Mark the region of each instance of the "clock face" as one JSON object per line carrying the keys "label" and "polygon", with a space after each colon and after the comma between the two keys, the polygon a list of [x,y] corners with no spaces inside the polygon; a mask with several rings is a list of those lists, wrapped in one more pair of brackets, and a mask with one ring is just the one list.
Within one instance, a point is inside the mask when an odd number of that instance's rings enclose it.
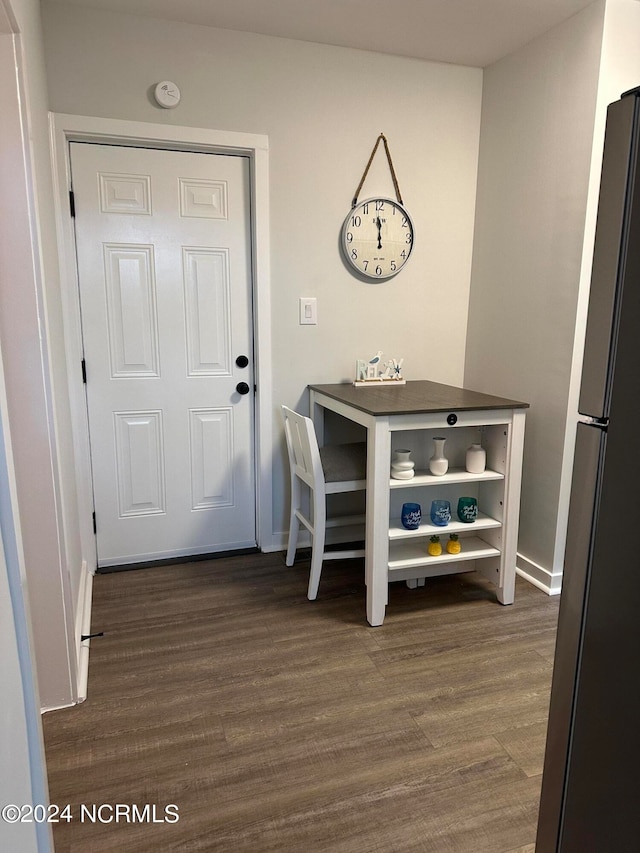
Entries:
{"label": "clock face", "polygon": [[348,215],[343,225],[341,241],[345,257],[350,265],[362,275],[369,279],[386,279],[395,275],[405,266],[413,247],[413,225],[407,211],[398,203],[386,198],[372,198],[357,204]]}

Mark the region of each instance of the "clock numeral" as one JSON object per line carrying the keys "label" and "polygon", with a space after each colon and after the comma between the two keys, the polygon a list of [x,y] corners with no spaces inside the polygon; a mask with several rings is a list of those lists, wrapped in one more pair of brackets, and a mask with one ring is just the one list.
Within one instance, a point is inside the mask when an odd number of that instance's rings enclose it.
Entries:
{"label": "clock numeral", "polygon": [[375,208],[376,212],[380,212],[384,210],[384,201],[382,200],[376,200],[375,204]]}
{"label": "clock numeral", "polygon": [[412,242],[412,237],[411,233],[409,233],[406,235],[406,239],[405,243],[410,245]]}
{"label": "clock numeral", "polygon": [[369,261],[368,260],[364,260],[363,263],[365,273],[367,270]]}
{"label": "clock numeral", "polygon": [[351,221],[352,227],[356,227],[357,228],[361,226],[361,221],[362,223],[361,217],[358,215],[354,215],[356,216],[352,216]]}
{"label": "clock numeral", "polygon": [[395,260],[391,260],[390,267],[390,268],[392,272],[396,271],[397,268]]}
{"label": "clock numeral", "polygon": [[365,203],[362,205],[363,209],[363,213],[366,215],[368,214],[369,210],[369,204],[367,203]]}
{"label": "clock numeral", "polygon": [[400,253],[400,257],[404,260],[406,260],[407,255],[405,250],[404,250]]}
{"label": "clock numeral", "polygon": [[378,276],[382,275],[382,268],[378,265],[375,270],[377,276],[378,274]]}
{"label": "clock numeral", "polygon": [[407,218],[403,216],[402,221],[402,227],[404,228],[408,227],[408,222]]}
{"label": "clock numeral", "polygon": [[353,260],[357,260],[358,256],[357,251],[357,249],[355,248],[351,250],[351,257]]}
{"label": "clock numeral", "polygon": [[346,239],[347,243],[351,243],[353,240],[353,235],[351,232],[347,232],[346,237]]}

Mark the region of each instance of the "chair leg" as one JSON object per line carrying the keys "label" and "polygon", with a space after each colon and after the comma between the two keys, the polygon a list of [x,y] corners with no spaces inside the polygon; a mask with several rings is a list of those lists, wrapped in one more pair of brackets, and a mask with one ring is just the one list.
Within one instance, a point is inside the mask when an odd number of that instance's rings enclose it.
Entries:
{"label": "chair leg", "polygon": [[294,564],[300,525],[296,512],[300,506],[300,488],[298,478],[293,478],[291,485],[291,500],[290,521],[288,539],[288,547],[286,555],[286,565],[291,566]]}
{"label": "chair leg", "polygon": [[317,501],[315,492],[312,497],[313,501],[313,524],[314,530],[312,536],[312,553],[308,593],[308,600],[315,600],[317,597],[323,561],[325,542],[326,520],[326,499],[322,494]]}
{"label": "chair leg", "polygon": [[295,514],[291,517],[288,541],[288,547],[286,557],[286,566],[293,566],[297,548],[297,542],[299,531],[300,523]]}

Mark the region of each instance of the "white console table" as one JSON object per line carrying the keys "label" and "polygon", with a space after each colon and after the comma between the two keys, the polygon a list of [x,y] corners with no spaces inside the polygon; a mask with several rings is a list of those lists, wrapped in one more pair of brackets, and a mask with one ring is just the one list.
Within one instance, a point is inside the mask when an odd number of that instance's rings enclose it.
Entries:
{"label": "white console table", "polygon": [[[382,625],[388,600],[388,582],[413,579],[478,570],[495,585],[497,598],[502,604],[513,604],[525,412],[529,404],[428,381],[412,381],[396,386],[355,387],[351,384],[310,385],[310,409],[320,444],[324,443],[324,412],[328,409],[367,428],[367,467],[365,577],[367,589],[367,620],[373,626]],[[412,480],[398,480],[389,478],[392,450],[410,448],[417,472]],[[450,462],[446,475],[436,477],[428,472],[428,460],[433,452],[433,436],[446,436],[445,454]],[[469,474],[465,469],[465,452],[469,444],[480,441],[487,452],[486,470],[481,474]],[[433,498],[450,499],[453,519],[447,527],[434,527],[429,520],[429,508]],[[401,505],[405,500],[422,504],[422,523],[417,531],[404,530],[400,522]],[[455,513],[459,496],[477,497],[479,518],[471,524],[459,522]],[[443,555],[434,558],[426,552],[432,534],[442,535]],[[444,545],[451,531],[459,535],[462,549],[459,554],[447,554]]]}

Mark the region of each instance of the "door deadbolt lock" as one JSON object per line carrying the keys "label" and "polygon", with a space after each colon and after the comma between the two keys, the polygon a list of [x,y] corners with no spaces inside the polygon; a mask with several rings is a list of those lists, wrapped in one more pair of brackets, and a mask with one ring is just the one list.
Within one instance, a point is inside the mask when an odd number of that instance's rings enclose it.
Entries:
{"label": "door deadbolt lock", "polygon": [[245,382],[239,382],[236,386],[236,390],[239,394],[244,395],[248,394],[250,390],[250,386]]}
{"label": "door deadbolt lock", "polygon": [[236,365],[240,368],[244,368],[248,366],[249,360],[246,355],[239,355],[235,361]]}

